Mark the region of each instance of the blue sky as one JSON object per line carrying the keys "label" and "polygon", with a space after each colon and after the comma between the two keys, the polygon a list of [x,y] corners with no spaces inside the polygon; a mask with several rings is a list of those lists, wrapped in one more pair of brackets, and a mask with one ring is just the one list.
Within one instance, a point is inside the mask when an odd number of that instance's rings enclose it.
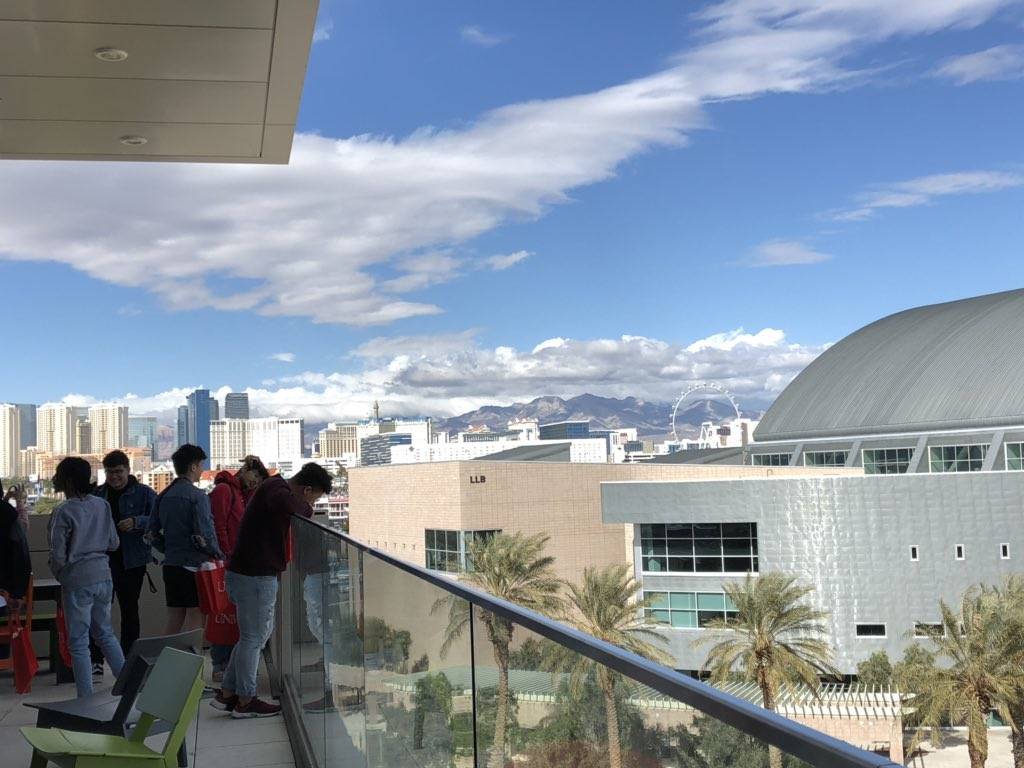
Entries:
{"label": "blue sky", "polygon": [[[235,171],[201,166],[122,167],[7,162],[0,179],[0,267],[8,313],[26,333],[2,396],[13,401],[125,398],[140,412],[164,412],[189,386],[248,388],[261,410],[319,418],[359,415],[378,397],[395,412],[455,412],[486,402],[587,391],[665,400],[692,380],[715,379],[751,402],[765,403],[826,344],[887,313],[922,304],[1022,286],[1021,244],[1024,203],[1024,10],[998,0],[856,4],[849,0],[727,0],[696,11],[689,3],[390,1],[323,0],[291,168]],[[51,227],[54,192],[82,220]],[[92,181],[99,173],[118,191],[99,204]]]}

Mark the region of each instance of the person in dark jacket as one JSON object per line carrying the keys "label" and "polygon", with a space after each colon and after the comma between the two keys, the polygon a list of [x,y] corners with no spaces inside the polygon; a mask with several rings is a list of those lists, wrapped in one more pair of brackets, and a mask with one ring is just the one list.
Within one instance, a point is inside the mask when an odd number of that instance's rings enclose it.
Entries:
{"label": "person in dark jacket", "polygon": [[[121,547],[109,554],[110,568],[115,596],[120,607],[121,623],[120,645],[126,656],[140,633],[139,600],[146,573],[146,566],[153,560],[151,549],[144,536],[156,503],[156,492],[130,475],[130,460],[122,450],[113,450],[103,458],[105,482],[94,490],[94,495],[106,500],[111,508],[112,519],[118,532]],[[94,676],[103,674],[102,652],[93,640],[90,646]]]}
{"label": "person in dark jacket", "polygon": [[[225,470],[219,472],[215,478],[215,488],[209,493],[210,502],[218,544],[222,552],[229,558],[234,549],[237,536],[247,503],[261,483],[268,478],[269,474],[259,457],[250,455],[244,458],[240,469],[235,473]],[[213,680],[220,683],[234,645],[212,644],[211,649],[211,659],[213,667]]]}
{"label": "person in dark jacket", "polygon": [[288,481],[276,476],[262,483],[246,509],[226,576],[228,595],[236,607],[240,639],[233,649],[220,689],[210,706],[230,712],[233,718],[269,717],[280,713],[281,707],[256,698],[260,652],[272,633],[279,575],[287,566],[287,548],[292,516],[312,517],[314,502],[331,490],[332,478],[324,468],[314,463],[308,463]]}
{"label": "person in dark jacket", "polygon": [[[0,592],[5,593],[6,606],[0,607],[0,615],[7,611],[17,612],[26,596],[32,571],[28,545],[23,527],[20,523],[17,509],[7,501],[0,501]],[[9,645],[0,645],[0,657],[6,658],[9,651]]]}
{"label": "person in dark jacket", "polygon": [[167,614],[166,635],[194,630],[204,626],[204,618],[199,608],[199,598],[195,573],[208,561],[225,559],[219,549],[207,494],[194,486],[201,476],[207,455],[201,447],[185,443],[174,452],[172,459],[178,478],[159,495],[148,525],[147,538],[157,550],[164,554],[163,569]]}

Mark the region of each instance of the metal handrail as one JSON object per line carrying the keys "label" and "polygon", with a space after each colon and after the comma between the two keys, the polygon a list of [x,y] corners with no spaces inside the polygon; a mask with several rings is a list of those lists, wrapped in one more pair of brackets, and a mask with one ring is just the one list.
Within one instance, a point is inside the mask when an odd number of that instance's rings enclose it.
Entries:
{"label": "metal handrail", "polygon": [[901,768],[887,758],[861,750],[848,743],[803,725],[611,644],[600,640],[541,614],[501,599],[458,581],[392,556],[312,519],[296,516],[296,520],[315,527],[357,549],[483,609],[499,615],[623,675],[680,701],[750,736],[765,741],[798,758],[821,768]]}

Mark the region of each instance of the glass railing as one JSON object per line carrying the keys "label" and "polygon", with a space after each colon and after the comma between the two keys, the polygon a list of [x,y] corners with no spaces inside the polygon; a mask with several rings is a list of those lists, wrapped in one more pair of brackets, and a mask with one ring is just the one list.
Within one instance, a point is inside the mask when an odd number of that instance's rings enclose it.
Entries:
{"label": "glass railing", "polygon": [[271,647],[272,675],[282,698],[297,765],[301,768],[553,768],[572,765],[577,768],[772,768],[811,765],[826,768],[895,766],[887,758],[864,751],[554,621],[368,547],[315,521],[294,519],[294,558],[283,578],[277,630]]}

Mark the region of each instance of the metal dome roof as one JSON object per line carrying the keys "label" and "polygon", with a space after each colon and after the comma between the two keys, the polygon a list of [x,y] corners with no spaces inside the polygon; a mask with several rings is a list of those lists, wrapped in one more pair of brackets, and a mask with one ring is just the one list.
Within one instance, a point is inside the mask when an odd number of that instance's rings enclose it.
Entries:
{"label": "metal dome roof", "polygon": [[796,377],[771,406],[755,431],[755,440],[783,440],[1017,425],[1024,424],[1024,290],[1016,290],[906,310],[879,320],[859,330],[829,348]]}

